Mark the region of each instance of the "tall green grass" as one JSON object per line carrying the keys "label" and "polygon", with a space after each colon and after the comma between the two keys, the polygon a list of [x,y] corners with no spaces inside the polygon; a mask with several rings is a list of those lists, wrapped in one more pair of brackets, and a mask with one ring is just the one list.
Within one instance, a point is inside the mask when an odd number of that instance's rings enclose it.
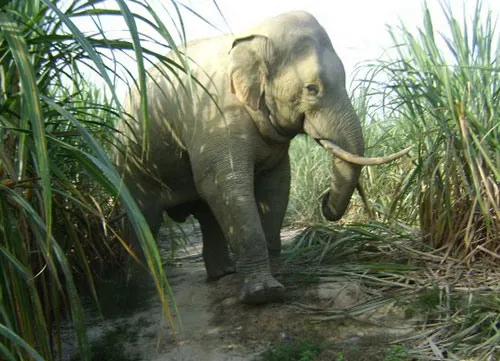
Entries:
{"label": "tall green grass", "polygon": [[[5,360],[56,360],[62,352],[58,330],[64,317],[69,316],[76,330],[79,356],[86,361],[90,356],[85,327],[84,312],[79,295],[82,281],[95,295],[94,280],[96,272],[112,258],[119,244],[108,221],[117,201],[124,208],[134,225],[146,257],[146,267],[150,272],[166,314],[169,319],[170,291],[154,239],[136,204],[124,186],[109,157],[115,123],[120,117],[121,109],[116,88],[133,72],[117,60],[133,56],[137,65],[137,82],[125,86],[140,86],[143,90],[149,64],[165,58],[166,51],[175,47],[172,35],[146,1],[128,2],[117,0],[115,10],[103,1],[13,0],[0,4],[0,283],[0,359]],[[129,34],[123,38],[111,38],[106,33],[102,23],[121,20]],[[105,94],[86,81],[90,70],[104,84]],[[82,19],[95,24],[95,31],[90,34],[82,33],[79,23]],[[175,12],[172,17],[177,23],[179,34],[183,35],[182,22]],[[183,71],[181,65],[171,64],[172,71]],[[146,127],[148,115],[145,107],[142,116]],[[147,35],[137,29],[142,26],[148,26]],[[142,104],[146,104],[147,94],[142,91]],[[153,43],[156,51],[148,47]]]}
{"label": "tall green grass", "polygon": [[[377,62],[360,69],[364,79],[358,79],[352,98],[364,127],[367,155],[390,153],[412,145],[413,149],[411,155],[387,165],[364,168],[360,179],[369,200],[369,212],[355,213],[355,220],[366,219],[366,215],[384,221],[418,227],[424,239],[435,248],[470,262],[486,257],[497,261],[500,244],[500,92],[500,50],[498,33],[493,15],[482,7],[479,0],[473,13],[466,13],[464,19],[456,19],[450,4],[442,1],[442,11],[447,21],[447,28],[436,31],[432,15],[425,7],[422,26],[414,30],[403,26],[391,27],[389,33],[393,41],[390,59]],[[299,172],[292,177],[297,183],[292,185],[291,209],[297,214],[297,199],[308,199],[312,202],[302,209],[313,209],[324,184],[316,187],[319,172],[315,168],[328,167],[327,163],[306,165],[306,152],[293,144],[291,153],[300,152],[294,168]],[[317,222],[317,213],[302,212],[310,222]],[[300,170],[308,167],[314,167],[307,177]],[[359,209],[364,206],[355,199],[352,208]]]}
{"label": "tall green grass", "polygon": [[[394,57],[390,60],[379,63],[375,70],[387,80],[375,86],[383,92],[384,112],[387,117],[386,126],[392,139],[402,139],[414,145],[413,164],[403,163],[399,170],[401,183],[388,208],[394,216],[398,216],[398,207],[405,209],[412,205],[419,213],[407,213],[409,223],[417,219],[424,239],[435,248],[469,261],[485,257],[498,259],[500,224],[500,117],[499,113],[500,107],[500,46],[493,15],[482,8],[479,0],[473,14],[466,14],[463,20],[456,19],[449,3],[442,2],[442,10],[449,28],[439,33],[435,30],[432,16],[428,9],[424,10],[423,25],[414,32],[403,25],[389,30],[394,43]],[[381,187],[382,182],[373,186]]]}

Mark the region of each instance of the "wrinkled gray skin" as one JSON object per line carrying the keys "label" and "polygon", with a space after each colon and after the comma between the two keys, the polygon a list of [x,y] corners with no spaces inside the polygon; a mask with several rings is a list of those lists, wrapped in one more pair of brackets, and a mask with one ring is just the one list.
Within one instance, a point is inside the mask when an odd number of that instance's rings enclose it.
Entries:
{"label": "wrinkled gray skin", "polygon": [[[162,212],[167,211],[170,217],[181,222],[191,213],[200,221],[203,237],[203,256],[209,278],[218,278],[235,271],[228,250],[228,242],[235,247],[237,261],[236,268],[243,278],[241,301],[248,303],[272,302],[283,297],[284,287],[272,276],[270,263],[280,259],[280,230],[288,201],[290,182],[290,167],[288,153],[290,141],[296,134],[305,133],[315,139],[329,139],[352,154],[363,155],[364,147],[361,128],[345,88],[344,68],[325,31],[313,16],[305,12],[289,12],[267,20],[237,37],[224,36],[188,42],[187,54],[194,61],[189,65],[193,74],[217,101],[224,117],[204,89],[193,82],[194,98],[189,95],[187,78],[181,75],[182,83],[163,67],[152,69],[152,79],[148,83],[149,111],[150,115],[149,148],[145,158],[141,160],[142,130],[138,122],[128,118],[121,125],[126,135],[127,157],[119,156],[118,163],[124,173],[124,179],[138,202],[153,232],[157,233],[162,221]],[[342,217],[358,181],[361,167],[336,159],[333,163],[333,179],[330,190],[323,199],[322,208],[325,217],[333,221]],[[136,90],[130,94],[128,108],[131,115],[140,118],[139,96]]]}

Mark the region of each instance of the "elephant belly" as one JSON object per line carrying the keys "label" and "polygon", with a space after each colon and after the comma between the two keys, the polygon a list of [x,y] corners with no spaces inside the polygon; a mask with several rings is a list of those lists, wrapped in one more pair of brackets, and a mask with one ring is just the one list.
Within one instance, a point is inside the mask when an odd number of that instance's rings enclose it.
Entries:
{"label": "elephant belly", "polygon": [[187,154],[180,157],[173,157],[167,153],[165,153],[165,160],[158,164],[159,173],[162,184],[162,193],[165,205],[166,208],[197,199],[199,196],[193,179],[193,175]]}
{"label": "elephant belly", "polygon": [[135,157],[135,162],[128,162],[125,174],[125,182],[137,199],[155,203],[160,202],[165,209],[187,202],[195,200],[199,198],[193,179],[193,176],[189,159],[186,153],[171,147],[167,147],[159,148],[152,145],[147,160],[140,160],[139,157]]}

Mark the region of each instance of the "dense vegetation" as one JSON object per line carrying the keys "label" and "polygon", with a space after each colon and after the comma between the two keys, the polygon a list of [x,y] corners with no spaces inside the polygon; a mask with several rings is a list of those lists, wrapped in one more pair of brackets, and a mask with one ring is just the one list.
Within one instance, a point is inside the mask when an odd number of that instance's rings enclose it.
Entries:
{"label": "dense vegetation", "polygon": [[[88,357],[83,308],[78,295],[82,284],[94,291],[93,280],[119,256],[120,238],[114,233],[117,201],[133,220],[147,256],[147,264],[169,318],[169,288],[153,238],[133,200],[122,186],[109,158],[114,125],[122,112],[115,88],[129,77],[131,71],[117,61],[117,54],[137,58],[137,85],[141,87],[147,76],[146,68],[174,45],[170,31],[183,35],[183,24],[176,11],[171,15],[175,21],[167,27],[146,2],[132,2],[117,0],[118,11],[103,7],[103,1],[12,0],[0,4],[0,356],[6,360],[52,360],[58,358],[60,349],[58,332],[62,317],[71,317],[78,332],[79,350],[83,360]],[[329,231],[311,231],[296,242],[313,250],[320,249],[321,257],[308,252],[308,260],[320,264],[334,258],[335,252],[327,253],[333,245],[343,247],[350,252],[361,251],[366,243],[403,242],[427,252],[438,265],[452,259],[454,266],[482,269],[483,265],[498,266],[500,242],[500,136],[499,132],[500,88],[500,50],[493,17],[478,6],[476,12],[462,22],[455,19],[451,10],[443,6],[450,28],[441,36],[433,27],[431,14],[425,10],[422,28],[415,32],[402,26],[390,30],[394,45],[391,59],[372,64],[353,90],[354,102],[364,126],[369,155],[382,155],[413,145],[411,155],[390,165],[363,169],[362,184],[368,199],[365,205],[357,195],[352,205],[349,220],[366,223],[336,229],[342,236],[332,243]],[[498,342],[499,302],[498,290],[467,298],[470,294],[451,295],[448,290],[423,281],[419,286],[431,290],[422,296],[423,302],[433,302],[433,319],[454,322],[436,328],[444,344],[458,346],[464,339],[475,344],[457,348],[463,353],[491,357]],[[292,146],[293,184],[287,222],[309,225],[322,223],[318,205],[321,194],[328,186],[328,155],[308,139],[299,137]],[[101,20],[94,15],[121,20],[129,32],[127,39],[107,37]],[[91,69],[106,87],[106,95],[86,80],[83,69]],[[95,34],[82,34],[77,24],[85,18],[96,23]],[[182,71],[182,66],[172,65],[172,71]],[[471,317],[460,319],[466,310]],[[446,299],[457,299],[451,306]],[[149,31],[137,31],[144,25]],[[134,13],[139,10],[147,19]]]}
{"label": "dense vegetation", "polygon": [[[117,53],[129,58],[132,50],[137,60],[138,83],[143,84],[146,77],[145,68],[150,66],[146,53],[152,58],[162,57],[144,46],[151,40],[137,30],[137,24],[146,20],[132,13],[126,1],[117,1],[120,10],[109,10],[99,1],[13,1],[2,2],[0,13],[0,134],[2,138],[0,145],[0,352],[4,360],[33,359],[56,359],[60,351],[58,332],[62,316],[70,315],[77,331],[80,355],[87,360],[89,352],[79,291],[84,279],[87,287],[94,293],[94,278],[113,261],[120,239],[114,235],[114,224],[108,223],[117,215],[113,212],[117,199],[131,218],[147,258],[147,267],[155,280],[157,290],[168,316],[169,288],[153,237],[134,201],[123,187],[109,157],[110,141],[114,135],[113,127],[121,111],[116,92],[118,81],[128,70],[115,60]],[[163,40],[162,53],[166,52],[173,39],[147,3],[137,5],[154,20],[148,20],[149,34]],[[103,30],[103,19],[120,19],[129,30],[130,41],[108,38]],[[85,80],[84,69],[90,69],[105,85],[111,101]],[[86,20],[96,24],[96,33],[82,34],[77,23]],[[98,14],[104,18],[92,17]]]}
{"label": "dense vegetation", "polygon": [[[318,147],[310,148],[312,142],[304,138],[295,140],[292,147],[293,184],[288,219],[290,223],[306,225],[319,224],[295,240],[290,257],[304,259],[310,264],[318,264],[317,274],[336,276],[349,274],[349,278],[362,280],[368,277],[378,290],[386,288],[385,301],[376,299],[347,311],[329,310],[315,311],[325,316],[325,320],[342,319],[347,314],[353,317],[377,307],[377,302],[395,301],[409,314],[417,314],[423,319],[418,333],[410,340],[416,344],[410,357],[429,359],[453,359],[459,355],[487,360],[499,358],[500,291],[498,287],[500,243],[500,42],[494,15],[485,10],[478,1],[474,12],[459,22],[448,4],[441,7],[449,25],[447,29],[434,30],[431,12],[424,10],[422,26],[415,31],[403,25],[389,28],[394,46],[389,53],[391,58],[362,66],[353,90],[353,101],[363,123],[369,155],[388,154],[412,144],[410,156],[384,166],[364,168],[361,181],[363,192],[354,196],[344,227],[333,227],[322,221],[318,204],[322,192],[328,188],[327,171],[329,157]],[[335,268],[347,259],[353,260],[336,273]],[[384,259],[388,249],[391,255],[391,260]],[[410,271],[414,265],[421,271]],[[373,253],[373,247],[380,251]]]}
{"label": "dense vegetation", "polygon": [[[358,202],[353,203],[351,216],[358,221],[363,211],[371,218],[417,227],[428,244],[449,254],[471,262],[483,257],[497,259],[500,245],[500,152],[499,114],[500,108],[500,48],[493,16],[482,9],[478,3],[475,13],[461,23],[455,18],[450,7],[442,7],[450,28],[442,35],[434,30],[431,14],[425,10],[422,28],[413,31],[402,26],[389,29],[393,40],[392,58],[363,66],[364,76],[356,81],[353,96],[356,108],[364,125],[368,155],[387,154],[401,149],[409,145],[413,146],[410,156],[385,166],[365,168],[361,183],[371,201],[368,209]],[[311,141],[299,138],[292,147],[294,175],[290,219],[300,222],[321,221],[317,204],[320,194],[328,187],[327,180],[328,157],[317,149],[308,157]],[[308,170],[317,177],[303,177]]]}

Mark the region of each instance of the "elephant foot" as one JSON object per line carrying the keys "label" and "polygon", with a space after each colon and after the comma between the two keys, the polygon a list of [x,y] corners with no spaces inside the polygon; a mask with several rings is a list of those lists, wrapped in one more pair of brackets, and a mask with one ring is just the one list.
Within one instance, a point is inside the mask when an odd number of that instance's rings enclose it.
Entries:
{"label": "elephant foot", "polygon": [[251,304],[256,304],[267,303],[282,300],[286,288],[269,274],[262,275],[246,277],[244,283],[240,300],[242,303]]}
{"label": "elephant foot", "polygon": [[228,263],[223,265],[217,266],[210,266],[210,267],[206,265],[207,276],[208,280],[216,280],[221,278],[227,275],[232,274],[236,272],[236,268],[233,263]]}

